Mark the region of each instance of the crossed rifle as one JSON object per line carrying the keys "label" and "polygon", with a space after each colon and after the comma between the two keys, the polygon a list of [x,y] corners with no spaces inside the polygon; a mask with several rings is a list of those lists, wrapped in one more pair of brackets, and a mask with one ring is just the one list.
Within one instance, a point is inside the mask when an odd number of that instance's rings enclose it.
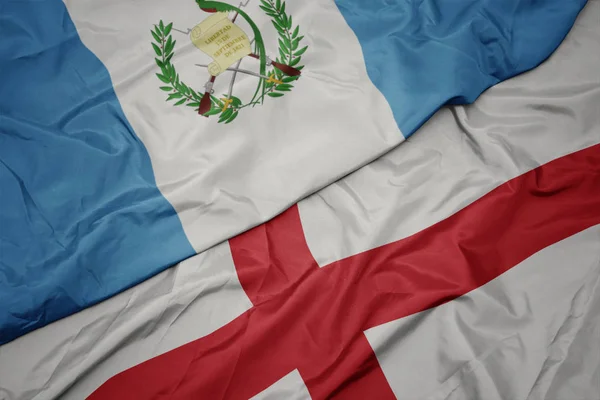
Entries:
{"label": "crossed rifle", "polygon": [[[266,80],[266,82],[279,84],[284,83],[272,76],[267,76],[245,69],[240,69],[241,61],[246,57],[241,57],[234,66],[225,70],[233,72],[230,82],[227,96],[224,100],[225,103],[224,110],[233,102],[232,97],[233,89],[238,73],[254,76],[260,79]],[[210,79],[204,84],[205,92],[199,106],[198,113],[207,117],[205,114],[211,109],[210,95],[214,93],[213,87],[217,76],[211,74]],[[272,60],[267,54],[266,59],[266,66],[272,66],[279,70],[284,74],[290,76],[299,76],[302,72],[294,67]],[[189,36],[193,29],[182,30],[174,28],[172,30]],[[247,0],[244,2],[240,2],[238,8],[242,9],[248,5],[251,0]],[[260,59],[259,55],[255,53],[251,53],[246,56],[256,59]],[[205,64],[195,64],[196,66],[208,69],[209,65]],[[231,19],[234,24],[239,14],[236,12]],[[208,9],[203,9],[203,11],[210,13],[216,12],[216,10]],[[255,41],[255,38],[249,41],[251,46]]]}

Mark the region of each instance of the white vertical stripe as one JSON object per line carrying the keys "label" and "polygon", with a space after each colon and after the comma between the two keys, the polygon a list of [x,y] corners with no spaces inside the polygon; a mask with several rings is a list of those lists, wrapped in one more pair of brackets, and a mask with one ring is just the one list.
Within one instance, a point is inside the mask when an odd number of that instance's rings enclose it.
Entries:
{"label": "white vertical stripe", "polygon": [[[186,106],[173,107],[159,87],[163,85],[154,74],[159,71],[155,63],[150,30],[161,19],[183,30],[194,26],[209,15],[199,9],[194,0],[167,1],[161,0],[65,0],[66,4],[84,44],[98,56],[110,72],[118,98],[129,121],[149,152],[159,189],[177,210],[188,238],[197,251],[203,250],[276,215],[300,199],[366,163],[404,140],[385,99],[368,78],[359,42],[331,0],[315,0],[308,2],[288,1],[286,9],[304,37],[302,44],[310,46],[301,58],[305,68],[293,91],[280,98],[267,98],[263,105],[244,109],[232,124],[218,124],[214,118],[205,119]],[[173,62],[182,80],[201,93],[209,75],[194,64],[211,62],[209,58],[194,47],[186,35],[172,32],[177,42]],[[278,36],[270,20],[259,7],[259,0],[252,0],[246,10],[260,28],[268,51],[274,59],[278,53]],[[250,100],[257,84],[256,77],[238,74],[234,95]],[[218,77],[215,83],[215,95],[221,97],[228,92],[230,72]],[[257,60],[245,58],[241,68],[256,69]],[[247,32],[251,32],[243,19],[237,21]]]}

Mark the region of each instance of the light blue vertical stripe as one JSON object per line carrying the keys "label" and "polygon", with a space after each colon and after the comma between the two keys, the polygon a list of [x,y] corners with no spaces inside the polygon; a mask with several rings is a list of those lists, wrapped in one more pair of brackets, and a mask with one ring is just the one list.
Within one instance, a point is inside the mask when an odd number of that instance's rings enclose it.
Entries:
{"label": "light blue vertical stripe", "polygon": [[565,37],[587,0],[336,0],[339,9],[361,43],[369,76],[388,101],[403,135],[410,136],[439,108],[446,103],[459,104],[472,102],[487,88],[499,82],[536,66],[550,55]]}
{"label": "light blue vertical stripe", "polygon": [[148,154],[124,115],[105,67],[82,43],[62,1],[47,0],[43,1],[0,1],[0,345],[27,332],[80,310],[146,279],[194,253],[174,209],[157,189]]}

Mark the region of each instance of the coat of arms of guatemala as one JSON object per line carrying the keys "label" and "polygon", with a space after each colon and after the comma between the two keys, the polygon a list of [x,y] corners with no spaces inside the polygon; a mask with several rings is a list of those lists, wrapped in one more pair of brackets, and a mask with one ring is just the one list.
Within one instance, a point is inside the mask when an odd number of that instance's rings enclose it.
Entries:
{"label": "coat of arms of guatemala", "polygon": [[[257,25],[246,11],[251,0],[247,0],[236,6],[221,1],[195,0],[200,10],[210,15],[194,27],[185,31],[174,28],[172,23],[165,23],[161,20],[151,31],[154,40],[152,46],[157,56],[155,60],[160,70],[156,75],[163,85],[159,88],[167,94],[167,101],[174,101],[174,106],[187,106],[195,110],[201,115],[206,117],[215,116],[220,123],[229,123],[235,120],[239,113],[244,109],[261,105],[268,99],[280,98],[293,89],[295,81],[300,77],[303,66],[300,61],[308,46],[301,46],[303,38],[298,25],[294,25],[292,16],[286,11],[286,3],[282,0],[260,0],[260,8],[271,20],[272,24],[278,35],[278,52],[275,59],[266,53],[264,39]],[[173,32],[179,32],[189,37],[194,46],[210,57],[213,62],[195,65],[206,70],[207,80],[202,93],[183,83],[172,61],[175,51],[176,42],[173,38]],[[243,100],[234,95],[237,74],[251,75],[257,79],[257,84],[254,94],[251,98]],[[228,90],[221,96],[216,96],[214,90],[216,79],[228,79]],[[241,17],[252,30],[252,38],[235,22]],[[248,68],[242,68],[243,59],[248,59]]]}

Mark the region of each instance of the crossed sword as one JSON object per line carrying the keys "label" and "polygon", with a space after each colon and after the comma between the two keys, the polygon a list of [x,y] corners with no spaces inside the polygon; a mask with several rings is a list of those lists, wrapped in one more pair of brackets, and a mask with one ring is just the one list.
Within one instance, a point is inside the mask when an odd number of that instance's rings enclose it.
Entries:
{"label": "crossed sword", "polygon": [[[225,104],[223,108],[224,112],[234,100],[231,100],[233,89],[238,73],[246,74],[249,75],[264,79],[268,82],[271,82],[280,84],[284,83],[273,76],[265,76],[252,71],[239,68],[243,59],[239,59],[234,68],[227,68],[227,71],[232,71],[233,73],[230,82],[227,97],[223,99]],[[206,93],[213,93],[212,87],[214,82],[214,77],[212,77],[205,85]],[[190,28],[185,31],[174,28],[172,30],[188,35],[192,32]],[[240,2],[238,8],[242,8],[247,7],[251,0],[247,0],[244,2]],[[194,64],[199,67],[208,68],[208,64]],[[231,21],[234,23],[239,14],[236,12]],[[254,44],[255,39],[254,38],[250,41],[250,45]]]}

